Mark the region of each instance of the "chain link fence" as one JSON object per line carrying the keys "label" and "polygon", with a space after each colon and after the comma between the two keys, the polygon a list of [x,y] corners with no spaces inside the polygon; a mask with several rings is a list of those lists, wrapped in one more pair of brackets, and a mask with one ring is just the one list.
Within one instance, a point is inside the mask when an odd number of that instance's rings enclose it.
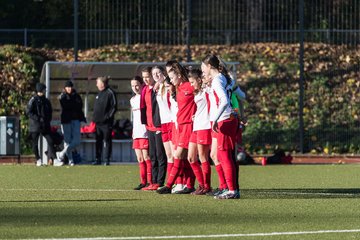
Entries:
{"label": "chain link fence", "polygon": [[[269,43],[298,44],[302,42],[314,44],[319,43],[330,47],[325,50],[318,46],[319,52],[310,52],[309,48],[290,49],[282,55],[296,55],[305,66],[295,65],[298,71],[305,69],[301,76],[293,76],[292,81],[301,81],[297,90],[301,100],[296,104],[298,111],[293,114],[295,117],[312,114],[322,120],[312,126],[307,125],[308,119],[301,120],[296,131],[286,131],[270,128],[259,133],[253,141],[262,148],[268,144],[274,145],[286,142],[300,143],[297,150],[311,151],[320,147],[317,143],[322,142],[320,153],[324,151],[324,141],[331,150],[339,144],[347,145],[347,151],[352,147],[360,151],[360,124],[356,119],[359,114],[358,109],[359,102],[357,98],[359,86],[349,84],[349,88],[354,88],[354,92],[346,91],[350,96],[340,96],[340,84],[346,82],[359,82],[359,63],[355,63],[351,68],[327,62],[326,50],[350,61],[360,44],[360,1],[356,0],[194,0],[158,0],[154,1],[142,0],[131,1],[121,0],[79,0],[79,20],[78,45],[80,49],[95,48],[106,45],[147,43],[173,45],[187,45],[189,49],[196,44],[223,45],[233,45],[245,43]],[[74,43],[74,29],[0,29],[0,44],[13,43],[36,47],[72,48]],[[329,84],[334,92],[326,89],[318,94],[327,94],[343,102],[338,108],[350,109],[343,117],[332,116],[331,110],[321,112],[321,108],[334,109],[326,105],[309,85],[314,84]],[[316,54],[326,66],[318,72],[307,66],[312,63]],[[261,89],[271,83],[262,82]],[[279,82],[273,86],[279,87]],[[343,105],[345,98],[347,104]],[[301,87],[305,87],[302,92]]]}

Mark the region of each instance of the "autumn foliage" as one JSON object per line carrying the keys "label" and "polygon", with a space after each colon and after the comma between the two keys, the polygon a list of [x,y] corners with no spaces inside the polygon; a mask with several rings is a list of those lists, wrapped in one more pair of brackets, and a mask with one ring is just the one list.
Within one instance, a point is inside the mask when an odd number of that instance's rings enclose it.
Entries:
{"label": "autumn foliage", "polygon": [[[294,152],[299,151],[299,44],[262,43],[250,44],[235,45],[197,45],[191,46],[191,53],[192,61],[200,61],[207,53],[211,52],[219,55],[226,61],[239,61],[236,74],[239,85],[247,93],[246,112],[249,123],[244,134],[245,146],[250,152],[263,153],[271,153],[276,146]],[[359,121],[360,115],[360,67],[360,50],[358,46],[318,44],[306,43],[304,57],[304,106],[303,110],[304,128],[304,147],[307,152],[327,154],[336,153],[360,153]],[[33,86],[38,80],[44,62],[48,60],[57,61],[73,61],[73,51],[69,49],[35,49],[12,45],[0,46],[0,86],[1,92],[0,107],[0,115],[16,115],[23,116],[26,104],[32,92]],[[135,45],[115,45],[94,49],[81,50],[78,55],[79,61],[128,62],[162,62],[172,59],[185,62],[187,58],[187,50],[185,46],[137,44]],[[26,119],[23,118],[22,125],[23,133],[26,134]]]}

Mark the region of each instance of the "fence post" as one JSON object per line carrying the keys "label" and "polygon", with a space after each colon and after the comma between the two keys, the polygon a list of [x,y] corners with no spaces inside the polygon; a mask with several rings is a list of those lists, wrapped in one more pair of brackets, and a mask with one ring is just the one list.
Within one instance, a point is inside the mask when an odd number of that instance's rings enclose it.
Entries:
{"label": "fence post", "polygon": [[190,41],[191,43],[191,0],[187,0],[187,31],[186,36],[187,54],[187,62],[191,62],[192,61],[191,56]]}
{"label": "fence post", "polygon": [[77,62],[78,60],[78,35],[79,31],[78,22],[78,0],[73,0],[74,2],[74,61]]}
{"label": "fence post", "polygon": [[125,29],[125,43],[127,47],[130,43],[129,29]]}
{"label": "fence post", "polygon": [[304,129],[303,116],[304,94],[304,0],[299,0],[299,45],[300,43],[299,52],[299,66],[300,70],[299,83],[299,145],[300,149],[299,149],[301,153],[304,153]]}
{"label": "fence post", "polygon": [[25,47],[29,46],[27,44],[28,41],[27,40],[27,28],[24,28],[24,47]]}

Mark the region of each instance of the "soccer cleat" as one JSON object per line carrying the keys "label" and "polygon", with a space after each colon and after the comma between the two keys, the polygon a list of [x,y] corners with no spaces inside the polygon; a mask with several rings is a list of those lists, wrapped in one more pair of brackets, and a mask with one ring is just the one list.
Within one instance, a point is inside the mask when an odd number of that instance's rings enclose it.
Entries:
{"label": "soccer cleat", "polygon": [[195,189],[193,188],[189,188],[185,187],[183,190],[175,192],[177,194],[189,194],[195,191]]}
{"label": "soccer cleat", "polygon": [[146,184],[141,183],[136,187],[135,186],[134,190],[141,190],[143,188],[149,186]]}
{"label": "soccer cleat", "polygon": [[191,192],[192,195],[202,195],[206,194],[205,189],[204,187],[200,185],[195,191]]}
{"label": "soccer cleat", "polygon": [[236,190],[235,193],[235,197],[233,198],[237,199],[240,199],[241,193],[240,195],[240,190]]}
{"label": "soccer cleat", "polygon": [[74,166],[74,164],[75,166],[74,161],[70,160],[69,163],[70,166]]}
{"label": "soccer cleat", "polygon": [[217,196],[214,196],[215,199],[236,199],[236,191],[225,191],[225,192]]}
{"label": "soccer cleat", "polygon": [[172,193],[177,193],[175,192],[182,191],[185,187],[185,185],[181,184],[176,184],[172,189]]}
{"label": "soccer cleat", "polygon": [[214,196],[214,193],[218,192],[219,190],[220,192],[220,188],[215,188],[217,189],[213,189],[206,193],[207,196]]}
{"label": "soccer cleat", "polygon": [[152,191],[156,190],[161,187],[160,184],[153,184],[151,188],[149,189],[152,190],[154,190]]}
{"label": "soccer cleat", "polygon": [[225,192],[226,191],[228,190],[226,189],[217,188],[212,191],[207,193],[206,195],[211,196],[217,196]]}
{"label": "soccer cleat", "polygon": [[160,194],[171,194],[171,189],[169,187],[165,186],[162,187],[156,190],[157,193]]}
{"label": "soccer cleat", "polygon": [[148,191],[152,191],[156,190],[161,186],[158,184],[150,184],[150,185],[141,189],[141,190]]}
{"label": "soccer cleat", "polygon": [[151,189],[153,184],[149,184],[148,186],[142,188],[141,190],[146,191],[150,191],[150,189]]}
{"label": "soccer cleat", "polygon": [[110,160],[106,160],[104,163],[104,166],[109,166],[110,164]]}
{"label": "soccer cleat", "polygon": [[212,189],[210,188],[203,188],[203,195],[206,195],[212,191]]}

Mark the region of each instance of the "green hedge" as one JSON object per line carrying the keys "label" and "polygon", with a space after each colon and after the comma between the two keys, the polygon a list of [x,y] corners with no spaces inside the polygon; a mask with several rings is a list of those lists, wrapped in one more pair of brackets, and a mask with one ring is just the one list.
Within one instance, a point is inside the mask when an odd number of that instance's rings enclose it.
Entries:
{"label": "green hedge", "polygon": [[[244,141],[249,152],[264,153],[272,153],[273,149],[279,147],[296,153],[299,149],[298,111],[299,105],[299,83],[298,44],[259,43],[257,44],[244,44],[231,46],[223,45],[210,46],[206,45],[192,46],[192,59],[199,62],[209,51],[222,56],[225,61],[240,61],[237,71],[238,82],[247,95],[246,112],[249,122],[244,133]],[[320,44],[305,44],[305,54],[304,63],[305,73],[304,112],[304,146],[306,152],[331,154],[336,153],[359,153],[360,145],[359,133],[360,125],[359,121],[360,115],[360,48],[356,46],[343,46]],[[73,54],[71,49],[34,49],[11,45],[0,47],[1,100],[0,115],[16,115],[21,116],[22,139],[22,153],[29,153],[29,147],[27,137],[27,120],[24,116],[25,107],[39,78],[43,64],[46,60],[67,61],[73,61]],[[163,45],[137,44],[130,46],[121,45],[107,46],[102,48],[83,50],[79,52],[79,61],[113,61],[136,62],[147,61],[154,62],[171,60],[186,61],[186,48],[182,46],[169,46]]]}

